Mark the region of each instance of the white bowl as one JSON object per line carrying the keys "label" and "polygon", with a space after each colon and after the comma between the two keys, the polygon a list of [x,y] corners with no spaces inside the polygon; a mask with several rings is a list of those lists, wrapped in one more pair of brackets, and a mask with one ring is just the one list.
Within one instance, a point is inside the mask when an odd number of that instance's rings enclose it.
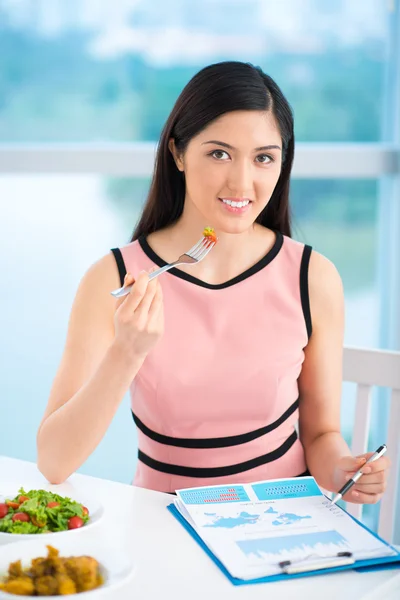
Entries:
{"label": "white bowl", "polygon": [[[29,487],[29,489],[25,488],[27,492],[31,489],[41,489],[52,492],[64,497],[68,497],[80,503],[88,508],[89,514],[89,520],[83,527],[59,532],[54,532],[35,534],[24,534],[0,532],[0,546],[6,544],[23,540],[31,540],[39,537],[48,544],[57,536],[65,536],[65,534],[77,536],[82,534],[88,530],[92,530],[102,518],[104,514],[104,509],[102,505],[94,499],[90,498],[81,494],[75,490],[69,490],[65,493],[55,489],[55,486],[47,485],[43,485],[38,488]],[[17,497],[19,488],[14,489],[1,486],[1,495],[0,502],[4,502],[4,500],[10,500]]]}
{"label": "white bowl", "polygon": [[[83,538],[78,539],[65,537],[54,540],[54,547],[58,549],[61,557],[72,556],[91,556],[99,562],[104,580],[104,584],[95,590],[69,595],[68,598],[84,598],[90,595],[102,595],[103,591],[115,590],[127,583],[134,574],[135,570],[133,562],[126,553],[111,546],[102,546],[99,541]],[[48,555],[46,545],[50,541],[41,539],[45,536],[38,536],[29,542],[23,541],[0,547],[0,580],[7,574],[9,563],[21,560],[23,568],[29,567],[32,559]],[[14,600],[21,597],[0,591],[0,599]],[[62,598],[59,596],[46,596],[46,598]]]}

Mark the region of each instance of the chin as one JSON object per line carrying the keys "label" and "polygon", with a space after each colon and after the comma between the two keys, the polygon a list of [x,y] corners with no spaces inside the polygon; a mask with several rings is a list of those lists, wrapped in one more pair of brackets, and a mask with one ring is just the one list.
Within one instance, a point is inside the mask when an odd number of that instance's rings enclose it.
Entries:
{"label": "chin", "polygon": [[215,223],[214,227],[217,235],[222,233],[231,234],[241,234],[249,230],[253,225],[253,221],[240,221],[239,219],[235,221],[233,220],[223,220],[225,221],[220,220]]}

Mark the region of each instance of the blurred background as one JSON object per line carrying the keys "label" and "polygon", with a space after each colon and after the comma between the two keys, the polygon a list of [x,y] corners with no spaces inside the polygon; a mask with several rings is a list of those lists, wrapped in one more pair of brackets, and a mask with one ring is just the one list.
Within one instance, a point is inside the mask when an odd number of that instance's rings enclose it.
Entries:
{"label": "blurred background", "polygon": [[[344,281],[346,304],[346,345],[400,350],[400,150],[400,12],[398,0],[106,0],[0,0],[0,258],[1,280],[0,454],[35,461],[35,436],[63,348],[71,304],[81,277],[91,264],[113,247],[128,243],[148,190],[156,141],[175,100],[191,76],[209,63],[230,59],[251,61],[276,79],[294,109],[297,146],[292,189],[295,238],[308,243],[335,263]],[[126,397],[103,441],[80,472],[129,483],[136,467],[136,436]],[[344,436],[350,443],[354,412],[353,387],[344,384],[342,424]],[[371,448],[381,443],[387,417],[385,410],[373,411]],[[369,520],[376,522],[376,511],[368,509]]]}

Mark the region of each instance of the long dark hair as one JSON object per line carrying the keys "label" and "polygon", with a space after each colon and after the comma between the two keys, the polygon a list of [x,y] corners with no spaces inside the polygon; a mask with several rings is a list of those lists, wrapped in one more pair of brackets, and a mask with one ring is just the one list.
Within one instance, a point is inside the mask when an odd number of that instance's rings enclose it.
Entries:
{"label": "long dark hair", "polygon": [[241,110],[271,110],[276,119],[282,138],[283,152],[281,173],[269,202],[256,221],[266,227],[279,231],[285,235],[291,236],[289,197],[290,176],[294,153],[293,115],[289,104],[275,81],[259,68],[247,63],[235,61],[228,61],[211,65],[203,69],[194,76],[185,87],[178,98],[163,129],[157,151],[153,176],[147,199],[140,219],[133,234],[131,241],[177,222],[183,211],[185,194],[185,176],[177,167],[168,145],[170,138],[174,139],[178,153],[183,153],[191,139],[218,117],[225,113]]}

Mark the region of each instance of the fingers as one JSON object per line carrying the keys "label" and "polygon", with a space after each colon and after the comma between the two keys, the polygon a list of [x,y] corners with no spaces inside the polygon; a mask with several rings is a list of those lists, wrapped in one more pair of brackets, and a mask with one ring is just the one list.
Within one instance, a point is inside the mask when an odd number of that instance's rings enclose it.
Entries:
{"label": "fingers", "polygon": [[380,500],[387,487],[387,472],[390,466],[390,459],[386,456],[367,464],[364,468],[362,468],[363,475],[344,498],[347,501],[363,504],[375,504]]}
{"label": "fingers", "polygon": [[376,473],[385,471],[389,469],[391,464],[389,457],[383,456],[378,459],[374,461],[367,464],[361,469],[364,474]]}
{"label": "fingers", "polygon": [[340,465],[341,469],[349,473],[346,479],[349,479],[356,471],[361,470],[364,480],[364,476],[374,473],[383,472],[388,470],[390,466],[391,462],[387,456],[383,456],[378,459],[374,461],[369,463],[365,463],[365,457],[372,456],[372,452],[359,457],[354,458],[352,457],[346,457],[342,458]]}
{"label": "fingers", "polygon": [[346,456],[341,459],[340,464],[340,468],[344,471],[353,474],[356,472],[365,464],[366,460],[362,455],[362,457],[358,457]]}
{"label": "fingers", "polygon": [[124,306],[124,311],[126,310],[131,313],[135,311],[141,302],[146,292],[147,288],[149,284],[149,278],[147,273],[143,271],[138,276],[135,280],[131,274],[127,273],[124,280],[124,287],[133,283],[134,283],[133,287],[128,295],[122,298],[122,302]]}
{"label": "fingers", "polygon": [[[352,491],[355,492],[368,495],[375,495],[375,496],[383,494],[386,489],[387,485],[387,475],[385,471],[379,471],[379,472],[367,475],[363,475],[360,479],[354,486]],[[378,501],[375,498],[374,502]]]}
{"label": "fingers", "polygon": [[362,475],[349,491],[344,497],[344,501],[362,504],[373,504],[378,502],[381,498],[387,487],[387,473],[391,463],[387,456],[383,456],[373,462],[365,463],[374,453],[370,452],[357,457],[342,457],[340,464],[341,470],[345,472],[345,481],[348,481],[356,471],[361,470]]}
{"label": "fingers", "polygon": [[[125,287],[131,285],[136,281],[131,273],[126,273],[125,278],[124,276],[123,286],[121,287]],[[127,298],[128,297],[124,296],[122,297],[117,299],[116,302],[116,309],[117,309],[124,303]]]}
{"label": "fingers", "polygon": [[373,493],[370,494],[353,489],[345,495],[343,499],[346,501],[355,503],[360,504],[374,504],[381,500],[382,496],[383,496],[383,492],[375,494]]}
{"label": "fingers", "polygon": [[354,491],[355,491],[367,494],[383,494],[386,488],[386,482],[381,482],[383,483],[373,484],[365,484],[355,485],[354,487]]}
{"label": "fingers", "polygon": [[163,303],[162,290],[161,286],[159,282],[157,284],[156,291],[148,313],[148,321],[150,326],[158,317],[160,311]]}
{"label": "fingers", "polygon": [[160,285],[157,278],[150,281],[149,276],[150,272],[157,269],[155,266],[149,273],[142,271],[135,280],[131,273],[126,274],[124,280],[124,287],[135,283],[128,295],[117,300],[117,308],[123,303],[122,312],[130,315],[135,314],[139,326],[143,325],[148,320],[157,318],[162,302],[162,293]]}
{"label": "fingers", "polygon": [[[158,285],[157,279],[153,279],[152,281],[148,281],[146,290],[135,311],[136,316],[139,322],[142,320],[147,321],[148,319],[150,307],[151,307]],[[147,281],[149,276],[146,273]],[[137,283],[134,284],[137,285]]]}
{"label": "fingers", "polygon": [[365,459],[365,461],[369,459],[374,453],[375,452],[368,452],[357,456],[356,458],[359,459]]}
{"label": "fingers", "polygon": [[387,473],[384,471],[379,471],[381,472],[365,475],[363,475],[358,481],[356,485],[364,485],[381,484],[385,482],[387,478]]}

